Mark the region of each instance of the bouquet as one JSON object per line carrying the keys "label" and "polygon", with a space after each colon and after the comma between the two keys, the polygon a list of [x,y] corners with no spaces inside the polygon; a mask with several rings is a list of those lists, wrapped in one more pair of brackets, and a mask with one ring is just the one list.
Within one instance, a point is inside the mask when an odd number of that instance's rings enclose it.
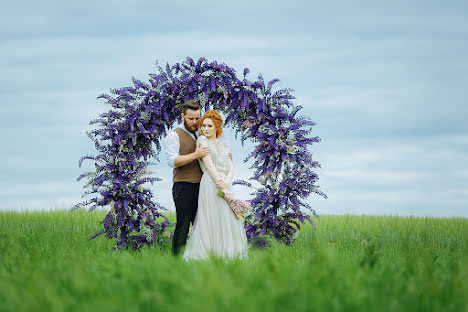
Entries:
{"label": "bouquet", "polygon": [[217,195],[221,196],[228,204],[237,218],[240,219],[244,218],[247,212],[250,210],[251,206],[249,202],[238,199],[233,199],[231,193],[223,190],[219,189],[217,193]]}

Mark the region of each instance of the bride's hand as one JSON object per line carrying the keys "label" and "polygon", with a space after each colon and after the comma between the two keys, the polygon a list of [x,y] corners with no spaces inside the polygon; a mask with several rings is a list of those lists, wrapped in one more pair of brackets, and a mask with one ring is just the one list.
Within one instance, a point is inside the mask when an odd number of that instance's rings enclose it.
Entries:
{"label": "bride's hand", "polygon": [[232,195],[230,191],[226,189],[221,190],[224,192],[224,199],[228,201],[228,203],[231,198],[232,200]]}
{"label": "bride's hand", "polygon": [[220,178],[219,178],[217,182],[216,180],[216,185],[218,189],[225,189],[227,186],[226,181],[224,179]]}

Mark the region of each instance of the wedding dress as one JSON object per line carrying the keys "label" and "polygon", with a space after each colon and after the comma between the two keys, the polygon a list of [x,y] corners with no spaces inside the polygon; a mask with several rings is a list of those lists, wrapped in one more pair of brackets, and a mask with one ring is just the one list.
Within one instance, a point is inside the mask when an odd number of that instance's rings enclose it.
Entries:
{"label": "wedding dress", "polygon": [[[225,200],[217,194],[218,189],[214,181],[208,172],[203,160],[198,159],[203,173],[200,184],[198,202],[198,208],[193,227],[192,232],[187,242],[186,248],[183,257],[185,259],[204,259],[212,255],[225,258],[243,258],[247,256],[247,241],[243,219],[237,219],[233,212]],[[211,158],[219,176],[225,178],[229,171],[231,162],[228,155],[229,151],[229,146],[225,141],[218,139],[212,141],[201,135],[197,141],[197,147],[201,140],[205,140],[209,146]],[[232,185],[231,184],[226,188],[231,192]]]}

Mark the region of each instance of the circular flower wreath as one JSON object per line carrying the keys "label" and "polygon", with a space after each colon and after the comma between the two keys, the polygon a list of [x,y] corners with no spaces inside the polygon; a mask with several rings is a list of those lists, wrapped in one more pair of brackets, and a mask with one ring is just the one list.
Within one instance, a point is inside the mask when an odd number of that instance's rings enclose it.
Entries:
{"label": "circular flower wreath", "polygon": [[[313,123],[307,116],[296,116],[301,107],[292,103],[291,89],[283,89],[273,92],[272,88],[278,78],[265,84],[261,74],[256,82],[247,80],[248,68],[244,68],[242,80],[237,77],[234,69],[216,61],[209,63],[203,56],[196,63],[191,58],[164,69],[158,65],[159,74],[150,74],[149,85],[133,78],[133,86],[109,90],[112,95],[104,94],[97,97],[105,99],[113,108],[89,123],[100,126],[87,133],[98,151],[98,155],[84,155],[79,162],[80,168],[84,159],[94,160],[95,170],[80,175],[78,179],[87,178],[84,195],[97,194],[94,198],[77,204],[74,208],[91,205],[89,212],[98,207],[111,206],[110,211],[102,221],[103,228],[90,237],[91,239],[103,234],[108,238],[117,238],[116,248],[136,248],[155,243],[163,243],[169,239],[167,229],[171,225],[161,210],[167,210],[152,199],[153,195],[150,189],[142,187],[144,183],[162,180],[147,170],[152,156],[159,162],[157,155],[162,150],[160,141],[180,118],[180,105],[191,98],[197,100],[204,110],[215,109],[226,115],[225,125],[232,128],[243,143],[248,138],[257,145],[244,161],[254,158],[254,172],[250,180],[258,181],[261,186],[252,193],[254,197],[250,200],[252,210],[245,220],[246,237],[260,245],[266,244],[264,238],[270,236],[289,245],[295,240],[296,233],[305,220],[314,225],[312,216],[319,217],[305,200],[312,192],[327,198],[315,184],[319,177],[311,170],[321,165],[313,160],[307,146],[320,141],[319,137],[309,137]],[[251,186],[249,182],[238,180],[233,183]]]}

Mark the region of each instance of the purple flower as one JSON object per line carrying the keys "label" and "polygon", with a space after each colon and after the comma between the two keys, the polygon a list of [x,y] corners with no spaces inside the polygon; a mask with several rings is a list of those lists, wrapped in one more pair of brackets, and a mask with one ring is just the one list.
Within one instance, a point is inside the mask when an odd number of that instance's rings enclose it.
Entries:
{"label": "purple flower", "polygon": [[[152,201],[152,192],[142,187],[143,183],[160,181],[158,177],[137,177],[147,165],[147,158],[161,151],[160,141],[176,120],[180,120],[179,103],[197,97],[201,93],[206,98],[205,109],[215,108],[226,113],[226,124],[233,127],[242,141],[251,140],[257,145],[244,161],[254,158],[254,173],[250,179],[259,182],[263,186],[253,192],[254,198],[250,201],[252,209],[245,221],[246,234],[250,239],[269,236],[290,245],[295,240],[294,236],[301,224],[307,221],[313,224],[311,217],[302,213],[301,207],[311,212],[313,216],[318,217],[314,210],[303,201],[312,193],[326,198],[326,194],[317,189],[318,176],[310,170],[321,165],[312,159],[308,148],[313,144],[320,142],[320,138],[308,136],[314,124],[307,116],[297,116],[302,107],[293,103],[292,89],[281,89],[274,92],[273,87],[278,79],[271,80],[266,86],[261,74],[256,82],[247,80],[248,68],[243,69],[243,79],[236,78],[236,70],[214,60],[211,64],[203,57],[196,62],[189,57],[183,62],[172,65],[166,64],[165,69],[158,66],[159,73],[150,74],[149,85],[132,77],[133,87],[110,89],[110,93],[98,96],[112,105],[112,109],[89,123],[97,127],[88,133],[98,152],[97,156],[85,155],[80,159],[79,166],[85,159],[95,162],[95,175],[81,174],[78,179],[88,178],[86,194],[97,194],[101,196],[76,205],[75,207],[91,205],[90,211],[99,206],[113,205],[112,210],[103,221],[103,229],[95,233],[92,238],[104,234],[109,238],[117,238],[116,248],[140,248],[143,244],[162,243],[156,239],[170,224],[160,212],[164,207]],[[130,235],[131,230],[142,231],[147,225],[150,230],[146,234]],[[252,187],[251,183],[240,181],[241,186]],[[267,239],[258,240],[258,245],[267,244]],[[151,148],[152,142],[156,143],[156,152]],[[135,216],[130,211],[138,211]]]}

